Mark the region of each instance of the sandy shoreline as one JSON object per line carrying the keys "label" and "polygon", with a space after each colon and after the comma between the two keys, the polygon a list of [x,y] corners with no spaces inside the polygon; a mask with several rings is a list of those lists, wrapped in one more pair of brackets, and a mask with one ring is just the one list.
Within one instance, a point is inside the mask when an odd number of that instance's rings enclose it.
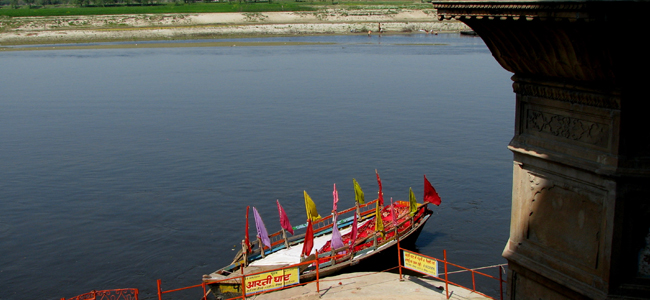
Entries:
{"label": "sandy shoreline", "polygon": [[442,32],[455,32],[469,29],[465,24],[455,21],[437,21],[435,10],[351,10],[329,9],[315,12],[224,13],[136,15],[79,16],[2,18],[0,22],[0,46],[10,45],[68,43],[115,41],[175,40],[274,35],[337,34],[353,34],[366,33],[370,30],[377,34],[380,25],[386,33],[416,32],[422,30]]}

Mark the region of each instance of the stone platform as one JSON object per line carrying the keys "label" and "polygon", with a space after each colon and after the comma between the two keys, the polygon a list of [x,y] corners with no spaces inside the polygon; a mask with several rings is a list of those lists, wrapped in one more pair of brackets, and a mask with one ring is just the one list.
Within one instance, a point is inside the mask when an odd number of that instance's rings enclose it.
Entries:
{"label": "stone platform", "polygon": [[[317,292],[315,281],[306,285],[246,298],[259,300],[282,299],[302,300],[321,299],[353,299],[357,300],[366,299],[407,299],[412,300],[425,299],[429,300],[446,299],[446,294],[444,290],[445,282],[435,279],[404,275],[404,280],[400,281],[399,274],[386,272],[377,273],[367,272],[356,272],[327,277],[320,282],[320,292]],[[450,299],[467,299],[476,300],[491,299],[456,286],[449,285]]]}

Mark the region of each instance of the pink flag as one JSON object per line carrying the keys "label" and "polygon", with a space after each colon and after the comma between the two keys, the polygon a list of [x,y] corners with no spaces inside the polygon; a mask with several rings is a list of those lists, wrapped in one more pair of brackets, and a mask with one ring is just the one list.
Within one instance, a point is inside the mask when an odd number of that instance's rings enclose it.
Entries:
{"label": "pink flag", "polygon": [[269,237],[261,217],[255,207],[253,207],[253,211],[258,235],[264,245],[270,248],[271,248],[271,245]]}
{"label": "pink flag", "polygon": [[336,189],[336,185],[334,183],[333,198],[333,212],[335,213],[337,210],[337,204],[339,200],[338,193]]}
{"label": "pink flag", "polygon": [[378,194],[378,198],[379,206],[383,206],[384,203],[383,196],[382,186],[380,177],[377,171],[375,169],[377,178],[379,189]]}
{"label": "pink flag", "polygon": [[344,246],[340,232],[338,229],[336,214],[333,218],[332,236],[331,241],[331,249],[334,250],[340,248]]}
{"label": "pink flag", "polygon": [[307,256],[309,256],[312,250],[314,242],[313,239],[314,239],[313,234],[313,227],[311,221],[311,219],[309,219],[304,241],[303,246],[302,255]]}
{"label": "pink flag", "polygon": [[279,200],[276,200],[278,208],[280,219],[281,227],[286,230],[293,235],[294,233],[293,229],[290,223],[286,213],[282,207],[279,202]]}
{"label": "pink flag", "polygon": [[424,179],[424,197],[423,201],[425,202],[429,202],[431,203],[439,206],[441,203],[441,199],[436,191],[429,181],[427,179],[425,174]]}

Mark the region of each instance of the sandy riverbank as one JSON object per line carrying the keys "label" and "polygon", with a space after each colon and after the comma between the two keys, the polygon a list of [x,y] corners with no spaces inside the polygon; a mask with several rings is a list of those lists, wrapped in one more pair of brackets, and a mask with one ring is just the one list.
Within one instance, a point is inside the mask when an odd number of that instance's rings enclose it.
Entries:
{"label": "sandy riverbank", "polygon": [[194,39],[270,35],[333,34],[366,34],[370,30],[376,34],[380,25],[386,33],[416,32],[422,30],[442,32],[451,32],[469,29],[465,24],[455,21],[437,21],[435,10],[354,10],[329,9],[313,12],[222,13],[135,15],[41,17],[0,18],[0,45],[67,43],[113,41]]}

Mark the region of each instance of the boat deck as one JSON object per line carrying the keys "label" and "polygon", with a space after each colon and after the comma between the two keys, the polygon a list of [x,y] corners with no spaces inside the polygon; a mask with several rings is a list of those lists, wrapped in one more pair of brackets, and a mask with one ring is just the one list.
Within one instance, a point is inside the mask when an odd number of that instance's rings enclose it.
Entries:
{"label": "boat deck", "polygon": [[[300,254],[302,250],[302,243],[288,248],[281,249],[269,254],[264,258],[254,261],[248,266],[244,268],[245,275],[279,268],[300,263]],[[316,250],[322,248],[327,242],[331,240],[331,233],[314,238],[314,246],[311,253],[314,254]],[[241,276],[241,272],[235,272],[227,276],[220,274],[217,271],[203,277],[203,281],[214,280],[219,280],[231,277]],[[351,231],[351,226],[348,226],[340,230],[342,235],[346,234]],[[363,225],[366,221],[360,223],[360,226]],[[234,283],[234,281],[226,283]]]}

